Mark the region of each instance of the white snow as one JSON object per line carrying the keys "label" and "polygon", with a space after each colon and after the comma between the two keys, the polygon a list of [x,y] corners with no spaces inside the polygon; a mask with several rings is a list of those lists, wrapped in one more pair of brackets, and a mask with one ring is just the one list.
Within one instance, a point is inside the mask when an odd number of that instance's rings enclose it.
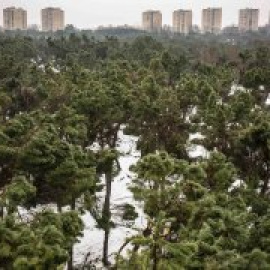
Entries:
{"label": "white snow", "polygon": [[204,146],[197,144],[193,143],[192,141],[195,139],[203,139],[204,137],[201,133],[197,132],[189,135],[188,146],[187,148],[188,152],[190,158],[199,158],[197,157],[208,158],[209,156],[209,152]]}
{"label": "white snow", "polygon": [[247,90],[246,88],[241,85],[237,84],[234,83],[231,87],[231,90],[229,94],[230,96],[235,94],[237,92],[243,92]]}
{"label": "white snow", "polygon": [[270,94],[269,94],[266,101],[266,105],[270,105]]}
{"label": "white snow", "polygon": [[[140,157],[140,152],[136,149],[137,137],[128,135],[124,135],[122,129],[119,134],[119,138],[117,150],[121,153],[119,160],[121,168],[120,174],[114,179],[112,186],[111,206],[112,212],[112,220],[119,224],[115,211],[113,211],[116,207],[125,203],[133,204],[139,216],[135,221],[134,228],[143,228],[145,224],[145,219],[143,213],[142,208],[138,203],[134,201],[132,193],[129,191],[128,187],[131,182],[131,178],[132,174],[129,169],[131,165],[135,164]],[[89,252],[91,261],[100,261],[102,254],[104,232],[100,229],[96,228],[96,223],[92,216],[88,213],[82,217],[85,225],[83,236],[78,243],[74,247],[74,265],[83,263],[86,256]],[[110,259],[113,260],[114,253],[117,252],[127,237],[136,233],[136,230],[129,228],[123,224],[123,226],[118,226],[112,229],[111,231],[109,243],[109,249]],[[101,192],[99,196],[104,197],[104,192]],[[101,265],[99,269],[103,269]]]}
{"label": "white snow", "polygon": [[246,185],[243,180],[239,179],[236,179],[234,182],[228,190],[230,192],[236,188],[242,187],[240,186],[246,187]]}
{"label": "white snow", "polygon": [[201,145],[197,145],[193,144],[195,145],[191,145],[186,149],[188,149],[188,153],[190,158],[196,158],[200,157],[205,158],[209,158],[209,151],[204,147]]}
{"label": "white snow", "polygon": [[[128,203],[134,206],[138,214],[138,218],[135,221],[133,228],[129,228],[127,225],[123,224],[112,229],[110,234],[109,247],[110,260],[113,261],[115,252],[117,252],[124,242],[126,238],[137,233],[137,229],[141,229],[146,226],[146,219],[143,213],[143,207],[133,199],[133,196],[128,187],[132,180],[132,172],[129,171],[130,166],[136,163],[140,157],[140,153],[136,148],[138,137],[128,135],[124,135],[122,129],[119,134],[119,138],[117,150],[121,153],[119,160],[121,168],[121,172],[114,180],[112,186],[111,206],[112,214],[112,220],[119,225],[120,222],[115,209],[122,204]],[[88,213],[82,217],[85,225],[83,236],[74,247],[74,264],[82,264],[88,253],[90,261],[95,262],[96,269],[104,269],[101,263],[104,232],[96,227],[96,223],[92,216]],[[188,149],[190,157],[196,158],[197,157],[202,157],[207,158],[209,154],[207,150],[200,145],[196,145],[190,142]],[[201,134],[197,133],[195,134],[191,134],[189,140],[196,138],[202,138]],[[104,191],[99,194],[101,200],[104,200]],[[92,150],[99,149],[98,145],[95,145]]]}

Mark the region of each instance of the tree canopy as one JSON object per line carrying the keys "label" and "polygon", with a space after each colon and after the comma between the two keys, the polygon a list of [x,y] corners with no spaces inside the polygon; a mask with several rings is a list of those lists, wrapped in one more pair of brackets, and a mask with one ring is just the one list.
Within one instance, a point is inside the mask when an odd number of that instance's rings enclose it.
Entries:
{"label": "tree canopy", "polygon": [[[106,29],[93,32],[79,31],[69,26],[65,31],[47,35],[33,32],[17,33],[8,32],[0,34],[0,269],[8,269],[74,269],[73,260],[74,245],[83,234],[82,214],[89,213],[104,233],[102,263],[109,269],[163,270],[182,269],[192,270],[207,269],[261,270],[270,268],[270,124],[269,103],[270,81],[270,39],[260,33],[237,37],[232,43],[226,34],[219,37],[193,34],[187,37],[162,35],[158,37],[125,29]],[[113,220],[112,186],[121,169],[119,162],[121,155],[118,146],[122,133],[138,137],[136,146],[142,156],[130,169],[132,178],[129,188],[134,198],[134,205],[122,205],[123,219],[136,219],[135,204],[139,201],[147,224],[144,228],[133,228],[133,235],[127,238],[113,258],[109,252],[111,231],[119,225]],[[191,154],[193,148],[203,149],[206,154]],[[93,262],[86,261],[84,267],[92,267]]]}

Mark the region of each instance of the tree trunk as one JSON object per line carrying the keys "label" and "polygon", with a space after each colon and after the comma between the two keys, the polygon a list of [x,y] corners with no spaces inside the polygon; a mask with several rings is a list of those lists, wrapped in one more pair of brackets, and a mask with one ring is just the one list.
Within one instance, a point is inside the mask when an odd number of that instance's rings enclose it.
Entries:
{"label": "tree trunk", "polygon": [[62,213],[62,208],[60,204],[61,203],[57,203],[57,209],[58,213]]}
{"label": "tree trunk", "polygon": [[153,253],[153,270],[157,270],[158,268],[158,261],[157,248],[158,247],[154,246]]}
{"label": "tree trunk", "polygon": [[109,260],[108,259],[108,251],[109,241],[109,237],[110,229],[108,228],[106,228],[104,232],[104,236],[103,249],[103,262],[105,266],[109,266],[110,264]]}
{"label": "tree trunk", "polygon": [[106,186],[106,192],[104,204],[103,209],[104,232],[103,252],[103,262],[105,266],[108,266],[110,264],[108,258],[109,237],[110,231],[110,225],[111,215],[110,206],[112,179],[112,167],[111,170],[105,174]]}
{"label": "tree trunk", "polygon": [[4,207],[0,207],[0,219],[4,219]]}
{"label": "tree trunk", "polygon": [[76,200],[73,196],[72,198],[71,205],[71,209],[73,212],[76,208]]}
{"label": "tree trunk", "polygon": [[265,180],[264,181],[260,194],[261,192],[261,196],[265,196],[265,195],[267,192],[269,188],[269,179]]}
{"label": "tree trunk", "polygon": [[[67,270],[73,270],[73,246],[71,246],[69,250],[69,258],[67,268]],[[76,206],[75,207],[76,201],[76,199],[74,198],[72,198],[71,205],[71,210],[75,210]]]}
{"label": "tree trunk", "polygon": [[71,247],[69,251],[69,258],[67,266],[67,270],[73,270],[73,247]]}

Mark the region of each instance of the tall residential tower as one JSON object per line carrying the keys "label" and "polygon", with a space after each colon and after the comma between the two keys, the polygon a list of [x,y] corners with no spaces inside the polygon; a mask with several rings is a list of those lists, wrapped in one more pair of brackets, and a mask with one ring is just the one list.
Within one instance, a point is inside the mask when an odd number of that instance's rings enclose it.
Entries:
{"label": "tall residential tower", "polygon": [[23,30],[27,29],[27,12],[23,9],[22,8],[8,7],[3,10],[3,21],[4,29],[9,30]]}
{"label": "tall residential tower", "polygon": [[259,12],[259,10],[257,9],[253,9],[247,8],[245,9],[241,9],[239,12],[239,31],[241,32],[254,31],[258,31]]}
{"label": "tall residential tower", "polygon": [[217,34],[221,32],[222,24],[222,9],[220,8],[206,8],[208,9],[203,9],[202,14],[202,29],[203,33],[210,33]]}
{"label": "tall residential tower", "polygon": [[41,13],[42,23],[42,30],[44,31],[48,31],[52,32],[60,30],[63,30],[65,25],[64,24],[64,11],[59,8],[53,8],[49,7],[49,8],[42,9]]}
{"label": "tall residential tower", "polygon": [[181,9],[173,12],[173,31],[176,33],[188,34],[191,31],[192,27],[192,11],[190,10],[181,10]]}
{"label": "tall residential tower", "polygon": [[160,31],[162,28],[162,13],[159,11],[150,10],[148,11],[143,12],[142,17],[142,19],[143,29],[147,31]]}

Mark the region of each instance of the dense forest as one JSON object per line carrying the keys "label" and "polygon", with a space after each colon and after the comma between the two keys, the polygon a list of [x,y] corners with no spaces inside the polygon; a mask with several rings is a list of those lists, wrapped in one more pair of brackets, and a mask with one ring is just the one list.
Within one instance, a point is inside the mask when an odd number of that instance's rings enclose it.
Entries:
{"label": "dense forest", "polygon": [[[270,109],[270,38],[263,34],[249,34],[240,37],[191,35],[187,37],[156,37],[140,34],[117,37],[110,35],[99,38],[82,32],[67,31],[53,35],[12,33],[0,34],[0,269],[9,270],[103,269],[132,270],[231,270],[270,270]],[[120,131],[138,138],[136,147],[140,152],[140,160],[130,168],[132,175],[130,189],[136,202],[140,202],[146,221],[146,227],[138,229],[120,245],[116,253],[109,254],[111,230],[118,225],[113,222],[111,201],[112,183],[121,170],[119,159],[121,155],[117,149]],[[81,217],[88,212],[95,220],[97,227],[104,232],[102,261],[92,261],[90,253],[80,265],[73,265],[75,245],[83,235],[84,224]],[[126,203],[119,211],[120,218],[131,226],[138,215],[134,205]],[[190,145],[202,146],[207,152],[206,156],[190,157],[189,152]]]}

